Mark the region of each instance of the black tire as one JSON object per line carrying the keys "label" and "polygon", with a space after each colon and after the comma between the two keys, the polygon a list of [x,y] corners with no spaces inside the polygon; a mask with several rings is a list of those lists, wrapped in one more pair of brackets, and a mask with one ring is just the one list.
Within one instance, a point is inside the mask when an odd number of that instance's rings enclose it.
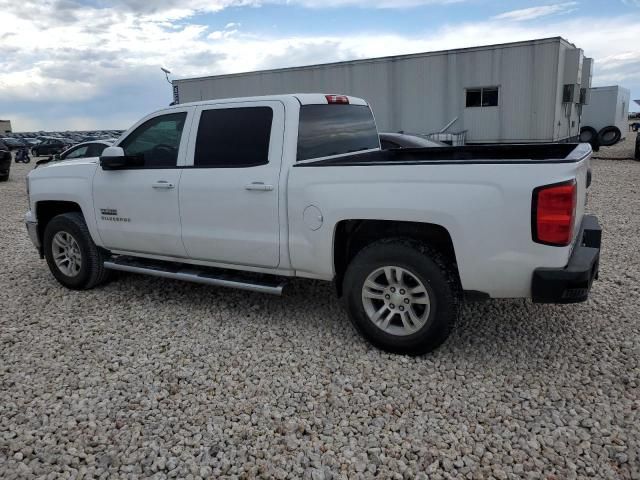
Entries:
{"label": "black tire", "polygon": [[0,176],[0,182],[3,182],[8,181],[9,177],[9,174],[2,176]]}
{"label": "black tire", "polygon": [[593,144],[597,140],[598,136],[598,132],[592,127],[588,126],[583,126],[585,127],[581,127],[579,139],[581,143],[588,143]]}
{"label": "black tire", "polygon": [[639,161],[640,161],[640,133],[638,133],[636,137],[635,148],[635,159]]}
{"label": "black tire", "polygon": [[[110,271],[104,268],[104,262],[108,256],[105,252],[94,244],[82,214],[77,212],[71,212],[56,216],[47,224],[44,234],[44,252],[47,263],[54,277],[65,287],[75,290],[83,290],[90,289],[106,281]],[[60,270],[53,258],[53,239],[58,232],[65,232],[71,235],[77,243],[81,256],[81,266],[78,273],[73,276],[67,275]]]}
{"label": "black tire", "polygon": [[[458,279],[450,260],[439,252],[428,245],[410,239],[395,238],[377,241],[361,250],[350,263],[345,274],[343,285],[345,304],[351,320],[360,333],[375,346],[390,352],[411,355],[420,355],[432,351],[445,341],[454,327],[459,314],[461,297]],[[431,303],[426,323],[414,333],[402,335],[391,334],[374,324],[367,314],[363,300],[363,286],[368,277],[380,268],[387,266],[397,266],[411,273],[426,287]],[[394,317],[394,322],[400,321]]]}
{"label": "black tire", "polygon": [[612,126],[602,128],[598,134],[598,141],[601,146],[611,146],[616,144],[621,138],[621,133],[618,127]]}

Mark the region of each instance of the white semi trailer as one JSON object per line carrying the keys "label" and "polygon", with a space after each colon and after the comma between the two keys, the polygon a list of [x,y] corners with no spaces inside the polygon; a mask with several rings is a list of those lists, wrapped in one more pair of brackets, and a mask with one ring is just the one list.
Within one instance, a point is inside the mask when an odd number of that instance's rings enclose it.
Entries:
{"label": "white semi trailer", "polygon": [[581,103],[588,103],[588,90],[591,85],[593,60],[584,56],[583,51],[563,38],[555,37],[520,42],[379,58],[363,59],[327,64],[173,80],[174,102],[179,103],[235,97],[281,94],[292,92],[302,93],[329,92],[365,98],[372,107],[380,131],[425,134],[439,132],[448,125],[447,133],[466,132],[467,143],[540,143],[576,141],[579,135],[579,112]]}
{"label": "white semi trailer", "polygon": [[596,138],[599,145],[604,146],[610,146],[626,138],[628,130],[628,121],[630,98],[630,90],[617,85],[613,86],[595,87],[590,89],[590,103],[583,106],[581,120],[581,141],[593,143]]}

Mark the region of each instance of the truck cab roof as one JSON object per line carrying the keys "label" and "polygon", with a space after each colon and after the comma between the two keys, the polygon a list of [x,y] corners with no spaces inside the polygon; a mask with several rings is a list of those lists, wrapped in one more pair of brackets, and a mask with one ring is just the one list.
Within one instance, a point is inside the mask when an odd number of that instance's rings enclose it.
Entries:
{"label": "truck cab roof", "polygon": [[[355,105],[361,105],[365,106],[369,104],[364,99],[352,96],[337,94],[313,93],[299,93],[295,94],[273,95],[263,96],[228,98],[216,99],[194,102],[176,104],[172,107],[176,108],[180,107],[206,105],[225,103],[235,103],[265,101],[277,101],[288,102],[293,100],[298,102],[302,105],[324,104],[335,103],[341,103]],[[333,99],[330,103],[330,98]]]}

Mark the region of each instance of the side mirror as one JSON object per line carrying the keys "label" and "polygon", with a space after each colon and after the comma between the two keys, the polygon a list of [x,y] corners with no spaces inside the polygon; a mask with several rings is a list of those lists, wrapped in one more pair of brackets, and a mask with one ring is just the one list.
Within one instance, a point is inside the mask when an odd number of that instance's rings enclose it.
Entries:
{"label": "side mirror", "polygon": [[127,156],[121,147],[106,147],[99,159],[102,170],[116,170],[142,166],[144,162],[142,157],[138,156]]}
{"label": "side mirror", "polygon": [[127,167],[126,166],[125,154],[123,149],[119,147],[107,147],[102,153],[99,159],[100,164],[103,170],[114,170],[119,169]]}

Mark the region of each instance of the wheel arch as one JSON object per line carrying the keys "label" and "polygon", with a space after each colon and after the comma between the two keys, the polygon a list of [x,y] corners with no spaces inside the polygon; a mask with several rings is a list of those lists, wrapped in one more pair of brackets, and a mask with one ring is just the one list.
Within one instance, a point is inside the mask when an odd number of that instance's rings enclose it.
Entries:
{"label": "wheel arch", "polygon": [[54,200],[36,201],[35,208],[35,212],[38,225],[38,237],[40,241],[40,255],[42,259],[44,255],[43,248],[44,233],[47,226],[52,219],[57,216],[65,213],[76,212],[80,212],[86,219],[81,207],[78,203],[72,201]]}
{"label": "wheel arch", "polygon": [[427,243],[446,257],[451,263],[459,280],[455,249],[450,233],[446,228],[438,224],[406,221],[352,219],[341,221],[335,226],[333,248],[333,257],[335,276],[335,282],[338,295],[342,296],[343,279],[348,265],[358,252],[371,243],[387,238],[407,238]]}

